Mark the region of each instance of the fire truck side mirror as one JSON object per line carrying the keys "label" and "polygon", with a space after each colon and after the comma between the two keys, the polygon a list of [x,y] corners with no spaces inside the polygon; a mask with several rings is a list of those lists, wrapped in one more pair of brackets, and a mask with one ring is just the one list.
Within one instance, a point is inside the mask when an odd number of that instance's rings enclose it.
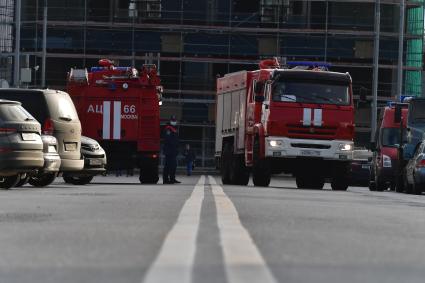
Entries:
{"label": "fire truck side mirror", "polygon": [[264,86],[264,82],[258,81],[256,82],[255,82],[254,86],[254,90],[255,94],[259,94],[263,92]]}
{"label": "fire truck side mirror", "polygon": [[255,95],[255,102],[259,102],[260,103],[264,102],[265,99],[263,95]]}
{"label": "fire truck side mirror", "polygon": [[396,105],[394,115],[394,123],[400,123],[402,118],[402,109],[400,105]]}

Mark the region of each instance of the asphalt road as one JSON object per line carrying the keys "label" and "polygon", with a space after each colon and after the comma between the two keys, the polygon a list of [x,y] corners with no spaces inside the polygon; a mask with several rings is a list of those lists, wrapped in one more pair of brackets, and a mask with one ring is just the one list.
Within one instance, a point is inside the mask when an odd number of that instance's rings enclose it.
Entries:
{"label": "asphalt road", "polygon": [[351,187],[346,193],[326,190],[299,190],[292,179],[274,179],[269,188],[222,186],[219,177],[201,176],[185,177],[180,175],[181,185],[139,185],[136,177],[98,177],[88,186],[66,185],[60,180],[47,188],[38,189],[28,186],[7,191],[0,191],[0,283],[101,282],[121,283],[198,282],[259,282],[264,283],[285,282],[386,282],[425,282],[425,196],[404,195],[391,192],[371,192],[366,188]]}

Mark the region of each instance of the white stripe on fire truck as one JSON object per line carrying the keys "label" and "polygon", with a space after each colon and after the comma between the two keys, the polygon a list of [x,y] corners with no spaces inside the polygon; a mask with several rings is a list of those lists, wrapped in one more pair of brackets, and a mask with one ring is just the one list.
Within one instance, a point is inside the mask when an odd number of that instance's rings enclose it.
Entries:
{"label": "white stripe on fire truck", "polygon": [[118,140],[121,138],[121,101],[115,101],[114,103],[114,107],[113,112],[114,110],[113,117],[113,139]]}
{"label": "white stripe on fire truck", "polygon": [[303,125],[306,126],[310,126],[311,124],[311,117],[312,113],[311,112],[311,108],[304,108],[303,111]]}
{"label": "white stripe on fire truck", "polygon": [[111,102],[109,101],[104,101],[103,104],[103,131],[102,138],[105,139],[110,139],[110,108]]}
{"label": "white stripe on fire truck", "polygon": [[316,126],[322,126],[322,109],[314,109],[314,116],[313,125]]}

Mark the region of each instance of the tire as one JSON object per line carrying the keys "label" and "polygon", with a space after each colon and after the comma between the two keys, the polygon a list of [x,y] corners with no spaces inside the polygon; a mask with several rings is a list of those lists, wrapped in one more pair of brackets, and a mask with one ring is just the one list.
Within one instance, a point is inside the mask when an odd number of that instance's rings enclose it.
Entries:
{"label": "tire", "polygon": [[[139,177],[139,180],[141,184],[157,184],[159,178],[158,174],[156,174],[152,172],[150,174],[148,173],[143,174],[141,170]],[[92,177],[93,179],[93,176]]]}
{"label": "tire", "polygon": [[252,174],[253,176],[253,182],[255,186],[266,187],[268,187],[270,183],[271,177],[271,173],[270,162],[266,159],[260,159],[259,157],[259,153],[260,147],[258,138],[256,138],[254,142],[254,148],[253,152],[254,158],[254,162]]}
{"label": "tire", "polygon": [[231,146],[227,143],[223,145],[223,149],[221,159],[221,164],[220,169],[222,184],[231,184],[230,171],[231,170],[230,165],[230,161],[232,153],[231,150],[230,152]]}
{"label": "tire", "polygon": [[65,183],[67,183],[75,185],[85,185],[90,183],[94,177],[95,176],[74,177],[76,176],[63,176]]}
{"label": "tire", "polygon": [[376,185],[374,181],[370,181],[369,183],[369,187],[368,185],[370,191],[376,191]]}
{"label": "tire", "polygon": [[350,180],[350,169],[351,171],[349,164],[339,164],[337,168],[331,181],[331,186],[332,190],[341,191],[346,191],[348,188]]}
{"label": "tire", "polygon": [[245,165],[244,155],[232,155],[231,159],[230,176],[230,180],[231,184],[239,185],[244,186],[248,185],[249,181],[250,173],[248,169]]}
{"label": "tire", "polygon": [[30,178],[29,174],[21,174],[20,179],[16,185],[14,186],[17,187],[21,187],[27,183],[28,183],[28,182]]}
{"label": "tire", "polygon": [[20,175],[18,173],[18,175],[2,177],[0,177],[0,188],[3,189],[9,189],[13,187],[18,183],[20,179]]}
{"label": "tire", "polygon": [[56,173],[45,173],[43,174],[39,174],[35,176],[30,177],[28,183],[35,187],[44,187],[50,185],[55,179],[57,175]]}

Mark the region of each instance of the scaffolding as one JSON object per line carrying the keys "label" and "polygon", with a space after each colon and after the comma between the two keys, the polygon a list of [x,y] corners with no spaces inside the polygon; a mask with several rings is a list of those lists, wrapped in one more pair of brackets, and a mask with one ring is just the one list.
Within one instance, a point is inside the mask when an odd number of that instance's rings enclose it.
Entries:
{"label": "scaffolding", "polygon": [[424,13],[423,0],[416,0],[417,7],[408,8],[406,12],[407,15],[406,32],[411,37],[406,40],[406,63],[405,65],[407,69],[405,73],[405,95],[422,96],[422,77],[423,55],[424,18]]}
{"label": "scaffolding", "polygon": [[12,57],[4,55],[2,54],[10,54],[13,50],[13,36],[14,14],[14,10],[15,0],[0,0],[0,80],[5,80],[11,83],[12,75]]}

